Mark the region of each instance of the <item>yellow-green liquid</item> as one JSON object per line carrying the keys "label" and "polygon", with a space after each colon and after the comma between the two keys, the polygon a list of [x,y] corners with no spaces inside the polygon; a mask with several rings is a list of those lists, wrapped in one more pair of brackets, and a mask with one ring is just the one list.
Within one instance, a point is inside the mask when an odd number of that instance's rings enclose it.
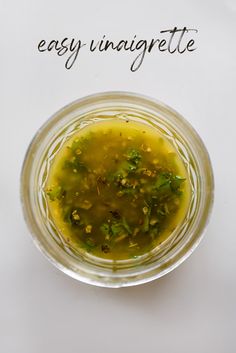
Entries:
{"label": "yellow-green liquid", "polygon": [[47,199],[52,220],[67,244],[76,251],[86,251],[96,256],[109,259],[127,259],[139,256],[151,250],[164,241],[184,219],[189,205],[190,195],[190,185],[187,172],[184,163],[172,144],[157,130],[147,125],[133,121],[113,119],[91,124],[73,135],[61,148],[54,159],[50,169],[46,187]]}

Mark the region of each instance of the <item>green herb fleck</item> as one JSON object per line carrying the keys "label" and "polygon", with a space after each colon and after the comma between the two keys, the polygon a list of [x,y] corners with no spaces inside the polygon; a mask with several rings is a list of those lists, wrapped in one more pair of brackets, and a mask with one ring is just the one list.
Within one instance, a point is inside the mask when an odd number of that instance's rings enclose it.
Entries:
{"label": "green herb fleck", "polygon": [[141,155],[139,151],[135,149],[131,149],[127,155],[127,159],[132,165],[137,167],[141,159]]}
{"label": "green herb fleck", "polygon": [[57,186],[56,186],[52,188],[51,188],[46,192],[49,197],[51,201],[55,201],[56,199],[60,200],[65,194],[65,192],[61,186],[59,185]]}
{"label": "green herb fleck", "polygon": [[87,167],[85,166],[83,162],[80,161],[79,157],[74,157],[70,160],[65,160],[63,167],[64,169],[68,169],[73,171],[74,173],[81,172],[85,172],[87,171]]}
{"label": "green herb fleck", "polygon": [[110,228],[109,224],[105,223],[103,223],[100,227],[100,229],[105,236],[106,237],[108,237],[109,239],[110,235]]}

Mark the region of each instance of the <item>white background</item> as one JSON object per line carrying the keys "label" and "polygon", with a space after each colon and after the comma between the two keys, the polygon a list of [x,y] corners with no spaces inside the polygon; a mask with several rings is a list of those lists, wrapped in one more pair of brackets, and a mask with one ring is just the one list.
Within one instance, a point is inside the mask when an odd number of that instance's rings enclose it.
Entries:
{"label": "white background", "polygon": [[[167,353],[236,353],[236,204],[236,126],[235,122],[236,66],[235,38],[236,34],[236,0],[177,0],[114,1],[110,0],[38,1],[28,0],[22,1],[0,0],[0,78],[1,126],[0,149],[0,240],[0,352],[5,353],[122,353]],[[23,220],[19,198],[19,175],[25,151],[34,133],[48,117],[64,105],[80,97],[93,93],[108,90],[127,90],[145,94],[161,100],[174,108],[187,118],[199,133],[208,148],[213,164],[216,188],[214,209],[205,238],[194,254],[176,270],[161,279],[142,286],[117,290],[97,288],[77,282],[55,269],[35,248]],[[87,41],[101,38],[103,34],[114,39],[130,39],[136,34],[141,38],[158,38],[160,30],[185,26],[199,30],[196,40],[197,50],[191,54],[175,55],[154,51],[146,57],[140,70],[133,74],[129,69],[135,54],[103,54],[81,51],[73,68],[69,71],[64,68],[65,57],[57,57],[54,53],[38,53],[37,44],[42,39],[60,39],[66,37],[73,37]]]}

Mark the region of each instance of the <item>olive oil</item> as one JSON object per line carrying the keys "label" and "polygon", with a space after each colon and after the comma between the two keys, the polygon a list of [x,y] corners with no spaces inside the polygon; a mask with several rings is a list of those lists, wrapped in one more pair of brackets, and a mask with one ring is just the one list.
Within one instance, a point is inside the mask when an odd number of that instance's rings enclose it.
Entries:
{"label": "olive oil", "polygon": [[115,260],[127,259],[140,256],[150,251],[167,239],[176,227],[183,222],[188,209],[190,198],[190,184],[185,166],[179,154],[172,144],[162,133],[148,125],[131,120],[123,120],[116,118],[94,123],[85,127],[68,139],[58,152],[51,165],[45,190],[51,217],[56,227],[66,243],[74,250],[78,252],[86,252],[99,257]]}

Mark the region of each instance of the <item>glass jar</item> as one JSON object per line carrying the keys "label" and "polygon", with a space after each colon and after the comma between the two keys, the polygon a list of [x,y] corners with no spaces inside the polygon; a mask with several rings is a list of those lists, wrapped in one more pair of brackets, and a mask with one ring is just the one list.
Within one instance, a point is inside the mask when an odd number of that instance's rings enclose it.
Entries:
{"label": "glass jar", "polygon": [[[117,287],[137,285],[156,279],[171,271],[186,259],[196,248],[203,236],[209,217],[213,202],[213,193],[214,185],[212,168],[207,151],[201,139],[188,122],[174,110],[162,103],[139,94],[124,92],[107,92],[88,96],[71,103],[54,114],[39,130],[33,139],[26,154],[22,170],[21,181],[21,197],[24,216],[35,243],[51,262],[63,272],[74,278],[90,284],[108,287]],[[50,216],[44,190],[50,166],[55,156],[65,142],[77,131],[86,126],[102,119],[111,119],[115,117],[121,119],[132,119],[149,125],[161,132],[175,147],[183,161],[188,172],[192,190],[189,208],[184,220],[173,232],[166,241],[150,252],[137,258],[115,261],[98,258],[89,254],[76,254],[67,246],[58,232]]]}

